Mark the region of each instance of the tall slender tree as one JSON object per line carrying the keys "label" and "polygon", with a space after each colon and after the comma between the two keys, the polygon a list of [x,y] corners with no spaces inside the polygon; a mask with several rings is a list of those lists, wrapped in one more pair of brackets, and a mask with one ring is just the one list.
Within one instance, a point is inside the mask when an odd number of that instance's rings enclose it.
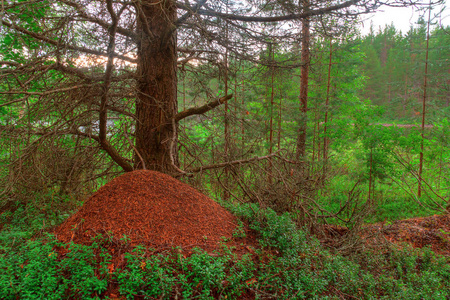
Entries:
{"label": "tall slender tree", "polygon": [[423,171],[424,149],[424,130],[425,126],[426,104],[427,95],[428,69],[429,46],[430,34],[431,8],[430,6],[429,11],[427,26],[426,48],[425,57],[425,62],[424,81],[423,88],[422,107],[422,111],[421,134],[421,147],[419,167],[418,182],[418,197],[421,197],[422,193],[422,177]]}
{"label": "tall slender tree", "polygon": [[[301,157],[305,157],[306,148],[307,126],[308,97],[309,70],[310,66],[310,19],[311,18],[307,17],[302,20],[302,35],[301,40],[302,44],[301,53],[301,60],[302,64],[301,69],[301,77],[299,98],[301,119],[299,128],[299,132],[297,146],[297,161]],[[306,14],[309,10],[310,5],[309,0],[301,0],[302,5]]]}

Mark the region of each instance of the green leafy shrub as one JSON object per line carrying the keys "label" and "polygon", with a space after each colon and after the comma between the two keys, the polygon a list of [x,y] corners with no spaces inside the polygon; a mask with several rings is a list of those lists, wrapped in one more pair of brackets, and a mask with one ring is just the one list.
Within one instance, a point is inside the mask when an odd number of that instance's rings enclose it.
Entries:
{"label": "green leafy shrub", "polygon": [[[96,299],[107,289],[106,266],[109,262],[110,256],[102,249],[98,249],[95,243],[91,246],[86,246],[73,244],[63,245],[50,237],[48,241],[30,241],[0,256],[0,294],[6,299],[57,299],[81,297],[85,299]],[[68,252],[63,259],[54,248],[68,245]],[[95,275],[98,270],[100,278]],[[101,253],[95,255],[96,251]]]}
{"label": "green leafy shrub", "polygon": [[[413,249],[405,246],[402,250],[392,249],[383,253],[365,252],[349,258],[329,252],[303,230],[298,229],[288,214],[278,215],[271,209],[262,209],[253,205],[243,205],[235,209],[243,216],[253,216],[249,221],[251,227],[260,234],[260,247],[239,258],[224,241],[221,251],[210,253],[195,248],[190,256],[184,256],[180,248],[169,252],[148,256],[146,247],[138,246],[130,253],[125,254],[126,264],[110,274],[111,256],[102,245],[107,242],[104,237],[97,237],[91,246],[60,243],[50,236],[44,241],[28,241],[0,253],[0,295],[5,299],[99,299],[104,297],[109,283],[117,282],[120,293],[128,299],[139,297],[147,299],[239,299],[245,294],[253,294],[258,298],[295,299],[338,299],[345,295],[351,295],[360,299],[448,299],[450,295],[450,266],[447,258],[435,254],[429,249]],[[66,254],[62,255],[56,249],[67,247]]]}
{"label": "green leafy shrub", "polygon": [[158,297],[167,298],[172,290],[175,280],[172,274],[172,268],[170,264],[169,258],[161,255],[157,255],[150,258],[144,258],[144,247],[136,247],[132,253],[126,253],[125,258],[127,261],[127,266],[122,269],[117,269],[114,274],[119,284],[119,290],[121,294],[127,297],[127,299],[134,299],[134,295],[141,295],[147,298],[154,297]]}
{"label": "green leafy shrub", "polygon": [[62,275],[58,269],[58,254],[53,251],[53,245],[49,244],[43,244],[38,241],[30,241],[16,251],[12,251],[4,255],[0,256],[0,293],[4,299],[14,299],[18,298],[25,299],[61,299],[64,295],[67,287],[64,283]]}

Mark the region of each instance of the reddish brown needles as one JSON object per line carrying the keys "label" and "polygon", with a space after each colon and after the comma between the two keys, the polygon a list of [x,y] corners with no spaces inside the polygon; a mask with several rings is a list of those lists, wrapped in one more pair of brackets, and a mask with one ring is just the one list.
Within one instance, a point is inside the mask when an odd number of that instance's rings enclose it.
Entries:
{"label": "reddish brown needles", "polygon": [[222,236],[231,238],[236,225],[235,217],[215,202],[195,189],[167,175],[155,171],[139,170],[121,175],[105,185],[90,197],[79,210],[64,223],[56,229],[55,233],[59,239],[65,242],[73,241],[77,243],[90,244],[92,237],[101,234],[108,237],[112,237],[116,240],[127,237],[131,245],[143,244],[147,246],[157,248],[173,246],[191,247],[198,246],[216,246]]}

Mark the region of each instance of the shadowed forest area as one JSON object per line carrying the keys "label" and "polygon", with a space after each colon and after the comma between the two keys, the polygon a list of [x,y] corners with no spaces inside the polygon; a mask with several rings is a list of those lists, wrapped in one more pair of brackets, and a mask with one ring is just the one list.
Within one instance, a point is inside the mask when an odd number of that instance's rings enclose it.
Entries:
{"label": "shadowed forest area", "polygon": [[[351,0],[345,1],[235,0],[141,0],[125,1],[103,0],[13,0],[0,3],[0,299],[450,299],[450,27],[441,24],[445,1]],[[401,32],[393,24],[360,33],[361,21],[367,14],[388,7],[412,6],[421,13],[407,32]]]}

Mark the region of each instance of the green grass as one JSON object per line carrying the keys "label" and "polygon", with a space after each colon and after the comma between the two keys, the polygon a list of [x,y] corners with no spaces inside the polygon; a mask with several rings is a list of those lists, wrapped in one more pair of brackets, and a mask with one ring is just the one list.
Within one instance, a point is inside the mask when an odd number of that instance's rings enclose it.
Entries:
{"label": "green grass", "polygon": [[[436,197],[431,198],[427,196],[417,199],[414,194],[407,194],[392,183],[387,180],[383,181],[377,180],[375,187],[374,200],[372,204],[373,211],[365,217],[365,223],[372,223],[381,222],[385,220],[392,222],[396,220],[427,216],[442,213],[442,209],[435,204],[438,203],[445,207],[446,205],[445,201]],[[349,191],[351,191],[356,181],[351,175],[341,175],[333,178],[328,182],[328,186],[318,194],[317,201],[324,209],[334,213],[339,211],[349,198]],[[359,196],[344,209],[340,215],[341,219],[348,219],[356,211],[360,210],[365,206],[368,199],[368,180],[363,180],[355,189],[356,192],[360,192]],[[330,223],[342,225],[348,225],[337,219],[328,219]]]}

